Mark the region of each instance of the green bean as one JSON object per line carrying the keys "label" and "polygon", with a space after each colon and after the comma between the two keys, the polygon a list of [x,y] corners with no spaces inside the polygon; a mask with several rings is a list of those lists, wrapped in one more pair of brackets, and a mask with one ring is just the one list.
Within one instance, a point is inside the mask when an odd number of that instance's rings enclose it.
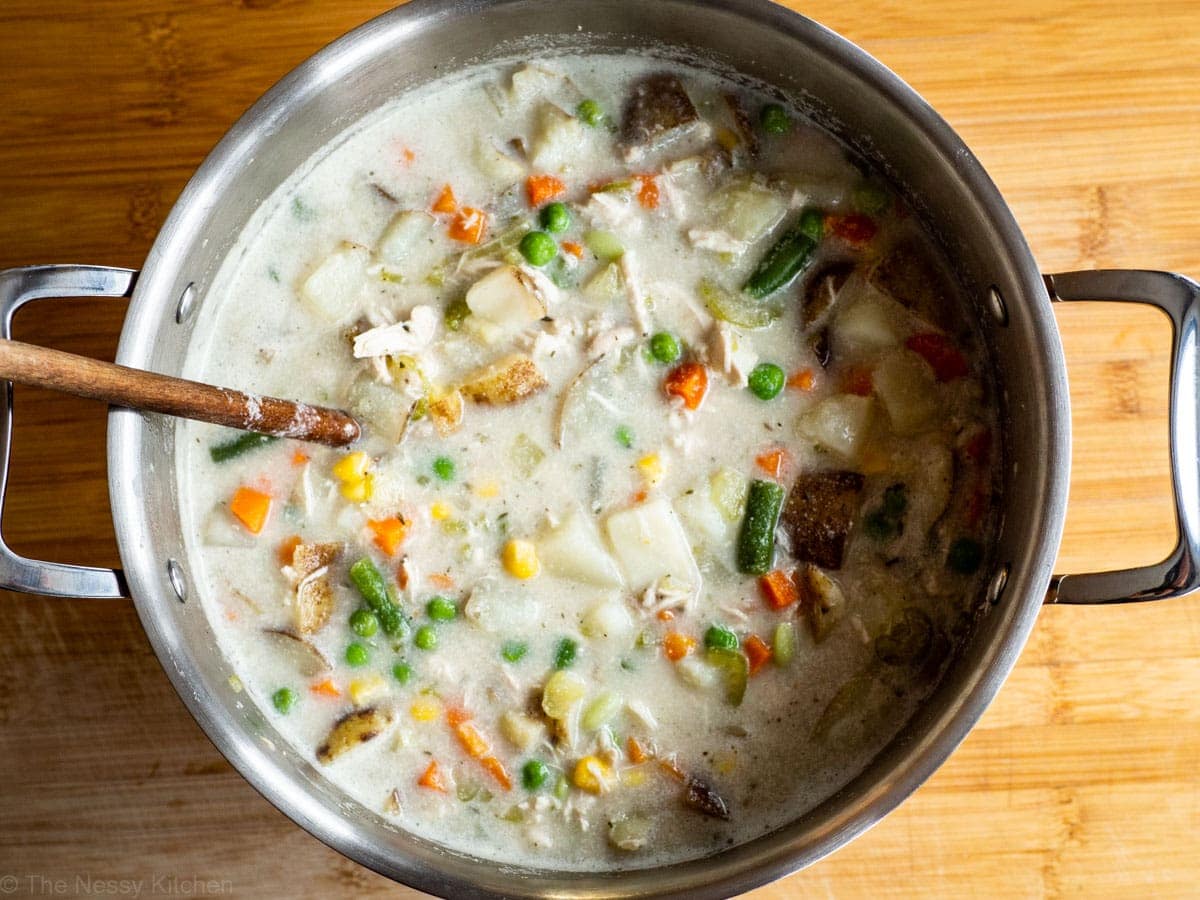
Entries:
{"label": "green bean", "polygon": [[763,299],[789,284],[810,262],[823,229],[823,216],[818,210],[806,209],[796,224],[789,228],[767,252],[746,282],[743,288],[744,293],[755,299]]}
{"label": "green bean", "polygon": [[784,497],[784,489],[773,481],[755,480],[750,483],[739,539],[737,557],[739,572],[760,575],[770,572],[774,557],[775,532]]}
{"label": "green bean", "polygon": [[348,569],[351,580],[370,608],[375,612],[385,633],[390,637],[399,637],[405,634],[408,626],[398,605],[389,595],[386,584],[381,573],[369,557],[362,557]]}
{"label": "green bean", "polygon": [[210,455],[213,462],[220,463],[236,457],[254,449],[264,446],[279,439],[274,436],[251,432],[247,432],[229,440],[210,447]]}

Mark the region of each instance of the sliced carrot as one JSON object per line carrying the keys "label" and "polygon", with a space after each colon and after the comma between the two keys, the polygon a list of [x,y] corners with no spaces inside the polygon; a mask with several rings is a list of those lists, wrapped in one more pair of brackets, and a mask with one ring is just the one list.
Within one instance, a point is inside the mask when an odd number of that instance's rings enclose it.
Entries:
{"label": "sliced carrot", "polygon": [[293,455],[291,461],[293,466],[302,466],[308,462],[310,458],[308,455],[300,451],[296,451]]}
{"label": "sliced carrot", "polygon": [[560,245],[563,250],[575,257],[581,259],[584,254],[584,247],[579,243],[572,241],[562,241]]}
{"label": "sliced carrot", "polygon": [[435,587],[441,590],[450,590],[454,588],[455,582],[453,578],[446,574],[442,573],[433,573],[428,576],[428,581]]}
{"label": "sliced carrot", "polygon": [[645,762],[648,757],[644,749],[641,745],[634,737],[630,736],[627,740],[627,754],[631,762],[635,764],[639,764]]}
{"label": "sliced carrot", "polygon": [[294,555],[295,548],[300,544],[301,540],[300,535],[292,535],[279,544],[278,555],[281,564],[287,566],[292,564]]}
{"label": "sliced carrot", "polygon": [[811,391],[815,383],[815,377],[811,367],[795,371],[789,378],[787,382],[787,387],[807,392]]}
{"label": "sliced carrot", "polygon": [[396,580],[398,585],[402,590],[408,588],[409,584],[409,574],[405,563],[406,557],[401,559],[401,563],[397,566],[396,575]]}
{"label": "sliced carrot", "polygon": [[469,721],[472,717],[470,712],[460,707],[448,707],[446,714],[447,723],[454,729],[463,723]]}
{"label": "sliced carrot", "polygon": [[639,175],[635,177],[639,183],[638,198],[639,203],[644,209],[652,210],[658,207],[660,199],[660,191],[655,175]]}
{"label": "sliced carrot", "polygon": [[669,609],[662,609],[655,615],[659,620],[665,622],[672,621],[675,617],[675,613]]}
{"label": "sliced carrot", "polygon": [[466,753],[473,758],[482,758],[490,749],[489,743],[474,725],[469,722],[462,722],[454,727],[456,737]]}
{"label": "sliced carrot", "polygon": [[368,520],[367,524],[373,535],[374,542],[378,548],[388,556],[394,556],[405,539],[408,529],[408,522],[399,516],[395,516],[380,520]]}
{"label": "sliced carrot", "polygon": [[436,760],[429,763],[429,765],[424,772],[418,779],[418,785],[425,788],[438,791],[444,793],[448,793],[449,788],[447,783]]}
{"label": "sliced carrot", "polygon": [[481,210],[469,207],[462,207],[451,222],[447,233],[452,239],[471,244],[477,244],[481,241],[487,226],[487,214]]}
{"label": "sliced carrot", "polygon": [[752,677],[757,674],[772,657],[772,650],[758,635],[751,635],[742,643],[749,662],[749,673]]}
{"label": "sliced carrot", "polygon": [[452,189],[449,184],[445,184],[431,206],[431,210],[436,213],[453,214],[458,210],[458,203]]}
{"label": "sliced carrot", "polygon": [[672,777],[681,782],[685,782],[687,777],[683,770],[682,770],[671,756],[667,758],[659,758],[658,762],[661,769]]}
{"label": "sliced carrot", "polygon": [[648,497],[648,491],[644,488],[638,490],[632,497],[632,502],[635,504],[640,504],[645,502]]}
{"label": "sliced carrot", "polygon": [[924,358],[934,370],[937,380],[941,382],[951,381],[969,374],[969,366],[965,357],[945,336],[935,332],[913,334],[905,343],[906,347]]}
{"label": "sliced carrot", "polygon": [[512,789],[512,779],[502,763],[495,757],[490,756],[481,760],[481,763],[484,768],[505,791]]}
{"label": "sliced carrot", "polygon": [[231,500],[229,506],[231,513],[242,523],[245,528],[253,534],[259,534],[264,526],[270,509],[271,499],[268,494],[248,487],[243,486],[238,488]]}
{"label": "sliced carrot", "polygon": [[760,589],[768,605],[775,610],[782,610],[797,602],[800,598],[799,590],[796,584],[788,574],[782,570],[775,570],[761,576],[758,581]]}
{"label": "sliced carrot", "polygon": [[694,361],[682,364],[671,371],[664,381],[664,390],[667,395],[680,397],[687,409],[694,410],[698,408],[706,395],[708,384],[707,372],[704,366]]}
{"label": "sliced carrot", "polygon": [[403,147],[400,152],[400,157],[403,164],[408,165],[414,161],[415,155],[411,148]]}
{"label": "sliced carrot", "polygon": [[684,658],[695,648],[697,643],[695,639],[677,632],[668,632],[665,636],[663,641],[664,651],[669,660],[674,662]]}
{"label": "sliced carrot", "polygon": [[340,697],[341,693],[332,680],[328,678],[310,685],[310,692],[316,695],[335,699]]}
{"label": "sliced carrot", "polygon": [[777,448],[758,455],[755,460],[757,465],[767,474],[774,478],[779,478],[789,458],[785,450]]}
{"label": "sliced carrot", "polygon": [[526,182],[527,195],[530,206],[536,208],[565,194],[566,186],[560,179],[552,175],[543,174],[539,175],[530,175]]}
{"label": "sliced carrot", "polygon": [[873,381],[871,369],[863,366],[854,366],[849,368],[844,372],[841,380],[842,390],[847,393],[863,396],[869,396],[873,389]]}

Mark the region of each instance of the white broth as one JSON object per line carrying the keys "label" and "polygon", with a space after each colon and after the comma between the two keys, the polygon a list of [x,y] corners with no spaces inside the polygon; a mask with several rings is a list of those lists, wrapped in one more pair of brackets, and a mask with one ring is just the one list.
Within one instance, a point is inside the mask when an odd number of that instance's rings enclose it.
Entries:
{"label": "white broth", "polygon": [[405,95],[330,144],[260,207],[207,294],[185,372],[197,380],[350,409],[364,425],[364,438],[349,451],[257,439],[198,423],[180,423],[178,466],[194,579],[233,676],[289,742],[350,796],[400,826],[458,851],[515,864],[586,870],[650,866],[710,854],[783,825],[845,785],[890,740],[936,683],[976,609],[979,573],[992,522],[994,418],[979,342],[962,316],[963,298],[905,204],[838,142],[767,93],[705,71],[634,56],[584,55],[484,67]]}

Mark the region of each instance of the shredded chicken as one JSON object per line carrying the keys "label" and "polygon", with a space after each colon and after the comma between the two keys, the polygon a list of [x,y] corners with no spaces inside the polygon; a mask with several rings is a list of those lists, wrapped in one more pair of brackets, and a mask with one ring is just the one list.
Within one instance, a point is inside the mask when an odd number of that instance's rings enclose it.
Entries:
{"label": "shredded chicken", "polygon": [[622,231],[635,231],[640,229],[641,221],[638,208],[630,191],[597,191],[583,208],[583,213],[595,224]]}
{"label": "shredded chicken", "polygon": [[726,322],[715,322],[709,332],[707,346],[708,360],[711,366],[724,374],[729,382],[736,387],[743,387],[747,384],[749,374],[756,362],[756,356],[750,348],[749,342]]}
{"label": "shredded chicken", "polygon": [[590,359],[596,359],[633,341],[637,335],[633,328],[626,326],[619,326],[602,332],[593,337],[587,346],[587,352]]}
{"label": "shredded chicken", "polygon": [[420,305],[413,308],[407,321],[372,328],[356,336],[354,342],[354,357],[359,358],[379,357],[393,355],[417,355],[430,344],[436,331],[438,317],[431,306]]}
{"label": "shredded chicken", "polygon": [[717,229],[705,229],[693,228],[688,231],[688,237],[692,244],[697,248],[719,253],[726,253],[741,254],[746,248],[746,242],[734,238],[724,231]]}
{"label": "shredded chicken", "polygon": [[645,301],[639,278],[631,258],[631,254],[627,252],[622,255],[619,262],[627,297],[636,326],[643,336],[649,334],[650,328],[648,313],[645,305]]}

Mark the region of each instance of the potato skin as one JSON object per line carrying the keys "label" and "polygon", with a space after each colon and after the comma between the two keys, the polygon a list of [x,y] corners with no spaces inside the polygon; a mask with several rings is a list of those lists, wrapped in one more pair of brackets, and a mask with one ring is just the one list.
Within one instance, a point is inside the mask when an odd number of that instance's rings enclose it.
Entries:
{"label": "potato skin", "polygon": [[393,720],[393,713],[373,706],[359,710],[351,711],[337,721],[324,741],[316,750],[317,759],[324,764],[328,764],[344,753],[363,743],[378,737]]}
{"label": "potato skin", "polygon": [[460,390],[466,397],[476,402],[495,404],[507,404],[519,401],[546,387],[548,382],[534,361],[528,356],[521,354],[511,354],[473,373],[461,386]]}

